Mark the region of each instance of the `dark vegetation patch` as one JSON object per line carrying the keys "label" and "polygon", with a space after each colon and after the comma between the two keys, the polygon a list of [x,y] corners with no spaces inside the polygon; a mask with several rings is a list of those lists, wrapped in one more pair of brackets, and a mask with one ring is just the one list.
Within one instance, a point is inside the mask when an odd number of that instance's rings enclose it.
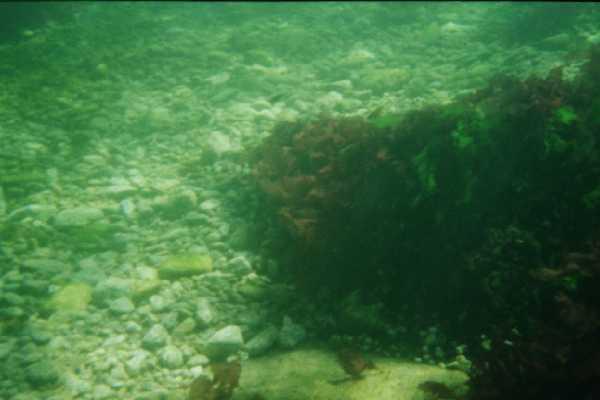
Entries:
{"label": "dark vegetation patch", "polygon": [[[592,48],[577,80],[564,81],[561,67],[554,69],[544,78],[531,77],[522,81],[508,76],[495,77],[485,89],[447,105],[429,107],[400,116],[380,116],[369,119],[320,117],[316,120],[281,124],[254,152],[252,159],[253,176],[265,202],[264,218],[271,221],[264,233],[266,251],[280,259],[286,269],[279,278],[290,280],[312,297],[319,291],[326,291],[330,300],[321,306],[334,311],[340,299],[358,292],[363,304],[383,304],[389,316],[418,316],[421,324],[439,324],[453,341],[467,344],[475,364],[473,398],[571,398],[591,394],[593,382],[600,381],[600,303],[596,289],[600,275],[598,247],[600,208],[600,96],[600,48]],[[489,333],[491,346],[481,351],[480,333]]]}

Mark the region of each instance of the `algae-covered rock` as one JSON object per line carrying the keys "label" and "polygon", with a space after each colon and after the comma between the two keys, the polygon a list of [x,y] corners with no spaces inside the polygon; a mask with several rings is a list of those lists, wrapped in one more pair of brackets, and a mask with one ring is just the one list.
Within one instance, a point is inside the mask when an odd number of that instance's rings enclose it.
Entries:
{"label": "algae-covered rock", "polygon": [[143,280],[134,282],[132,289],[132,300],[137,301],[148,299],[159,291],[161,286],[161,281],[158,279],[147,279]]}
{"label": "algae-covered rock", "polygon": [[65,286],[54,294],[48,301],[48,307],[55,311],[84,311],[91,300],[92,296],[92,288],[88,285],[84,283],[73,283]]}
{"label": "algae-covered rock", "polygon": [[198,275],[212,271],[212,258],[206,254],[182,254],[169,257],[160,265],[158,272],[159,278],[170,280]]}
{"label": "algae-covered rock", "polygon": [[347,376],[337,361],[334,354],[324,350],[306,349],[247,360],[242,365],[241,383],[231,399],[236,400],[249,400],[259,398],[266,400],[393,400],[418,400],[428,398],[426,393],[417,387],[427,381],[438,382],[448,386],[458,397],[466,391],[467,375],[459,371],[450,371],[434,366],[420,364],[388,358],[373,358],[376,368],[365,371],[363,379],[343,381]]}

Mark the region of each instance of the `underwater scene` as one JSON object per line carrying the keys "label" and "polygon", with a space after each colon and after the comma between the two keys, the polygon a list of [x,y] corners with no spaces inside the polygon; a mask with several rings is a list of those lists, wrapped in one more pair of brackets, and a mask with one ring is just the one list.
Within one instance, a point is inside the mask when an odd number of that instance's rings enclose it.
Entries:
{"label": "underwater scene", "polygon": [[0,4],[0,400],[502,400],[507,399],[600,400],[600,4],[565,2],[4,2]]}

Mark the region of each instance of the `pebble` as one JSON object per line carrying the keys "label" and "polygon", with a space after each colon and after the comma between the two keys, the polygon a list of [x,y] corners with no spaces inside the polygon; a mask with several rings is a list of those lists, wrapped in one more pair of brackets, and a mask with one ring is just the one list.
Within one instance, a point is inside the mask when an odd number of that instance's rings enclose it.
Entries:
{"label": "pebble", "polygon": [[207,299],[202,298],[197,301],[196,308],[196,321],[203,327],[209,326],[214,318],[214,313],[210,304]]}
{"label": "pebble", "polygon": [[146,348],[151,350],[161,348],[166,344],[169,339],[169,335],[167,331],[163,326],[159,324],[152,325],[152,327],[142,339],[142,345]]}
{"label": "pebble", "polygon": [[103,384],[100,384],[95,386],[92,395],[92,399],[95,400],[103,400],[108,399],[113,397],[113,393],[111,388],[107,385]]}
{"label": "pebble", "polygon": [[161,324],[169,331],[173,330],[177,325],[178,321],[178,316],[177,312],[169,312],[171,313],[163,314],[161,319],[160,320]]}
{"label": "pebble", "polygon": [[129,298],[125,297],[121,297],[116,299],[111,302],[109,307],[111,312],[115,314],[127,314],[135,310],[135,306]]}
{"label": "pebble", "polygon": [[139,324],[133,321],[128,321],[125,325],[125,331],[128,333],[136,333],[141,332],[142,328]]}
{"label": "pebble", "polygon": [[142,371],[148,367],[150,363],[150,353],[144,350],[136,350],[132,355],[130,359],[125,363],[125,368],[129,375],[133,377],[137,375]]}
{"label": "pebble", "polygon": [[91,388],[90,384],[85,380],[80,378],[76,375],[71,373],[65,374],[64,382],[65,386],[72,396],[76,397],[82,394],[90,392]]}
{"label": "pebble", "polygon": [[202,354],[196,354],[188,359],[187,365],[191,367],[202,366],[207,365],[210,361],[208,357]]}
{"label": "pebble", "polygon": [[160,361],[163,366],[168,368],[175,369],[183,366],[184,362],[183,355],[181,351],[175,346],[169,345],[160,350],[158,356]]}
{"label": "pebble", "polygon": [[173,332],[173,334],[181,336],[184,336],[191,333],[195,329],[196,325],[195,319],[191,318],[186,318],[186,319],[176,326]]}
{"label": "pebble", "polygon": [[200,204],[200,209],[206,211],[211,211],[219,207],[220,203],[218,200],[213,199],[209,199],[204,201]]}
{"label": "pebble", "polygon": [[152,295],[149,300],[151,309],[155,312],[160,312],[164,311],[167,306],[167,303],[165,299],[161,296],[157,295]]}

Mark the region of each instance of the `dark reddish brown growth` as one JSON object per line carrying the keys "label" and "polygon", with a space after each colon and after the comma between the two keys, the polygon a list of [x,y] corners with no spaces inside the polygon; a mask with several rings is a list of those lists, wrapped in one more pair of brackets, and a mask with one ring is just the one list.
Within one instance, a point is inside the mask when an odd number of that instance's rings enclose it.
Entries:
{"label": "dark reddish brown growth", "polygon": [[600,282],[600,242],[596,240],[582,246],[578,252],[567,253],[559,265],[549,268],[542,268],[532,271],[531,276],[546,285],[539,295],[544,296],[545,308],[540,315],[532,314],[530,318],[530,328],[527,334],[498,335],[492,341],[491,349],[480,357],[474,357],[477,373],[470,378],[473,388],[472,399],[494,400],[506,398],[523,399],[536,399],[553,398],[560,399],[583,398],[595,398],[600,392],[600,354],[598,336],[600,332],[600,298],[597,293]]}
{"label": "dark reddish brown growth", "polygon": [[188,398],[190,400],[230,400],[234,390],[238,385],[241,373],[241,365],[239,360],[234,360],[229,362],[219,362],[210,364],[210,368],[213,374],[212,380],[205,376],[199,376],[192,382]]}
{"label": "dark reddish brown growth", "polygon": [[457,399],[456,395],[453,390],[452,390],[445,384],[433,381],[425,381],[418,386],[419,389],[429,394],[434,396],[438,399]]}
{"label": "dark reddish brown growth", "polygon": [[[373,147],[372,141],[366,140],[373,135],[373,127],[362,119],[354,118],[331,119],[323,117],[321,119],[303,124],[283,124],[277,127],[272,135],[265,140],[260,149],[253,157],[253,174],[258,185],[278,208],[278,213],[283,223],[294,237],[301,238],[305,245],[311,245],[317,232],[322,231],[326,213],[331,209],[349,206],[350,202],[347,198],[357,176],[371,165],[387,161],[389,157],[388,150],[384,147],[373,148],[370,152],[365,150],[364,146]],[[371,160],[362,160],[368,152]],[[355,159],[359,152],[361,160]]]}
{"label": "dark reddish brown growth", "polygon": [[355,379],[357,379],[361,377],[364,370],[369,369],[375,368],[373,362],[365,359],[361,352],[355,350],[347,349],[342,349],[337,352],[337,358],[341,366],[345,372]]}
{"label": "dark reddish brown growth", "polygon": [[241,365],[238,359],[232,361],[215,363],[211,364],[211,369],[213,373],[213,386],[218,394],[217,399],[220,400],[227,400],[232,396],[234,389],[238,386],[241,373]]}

